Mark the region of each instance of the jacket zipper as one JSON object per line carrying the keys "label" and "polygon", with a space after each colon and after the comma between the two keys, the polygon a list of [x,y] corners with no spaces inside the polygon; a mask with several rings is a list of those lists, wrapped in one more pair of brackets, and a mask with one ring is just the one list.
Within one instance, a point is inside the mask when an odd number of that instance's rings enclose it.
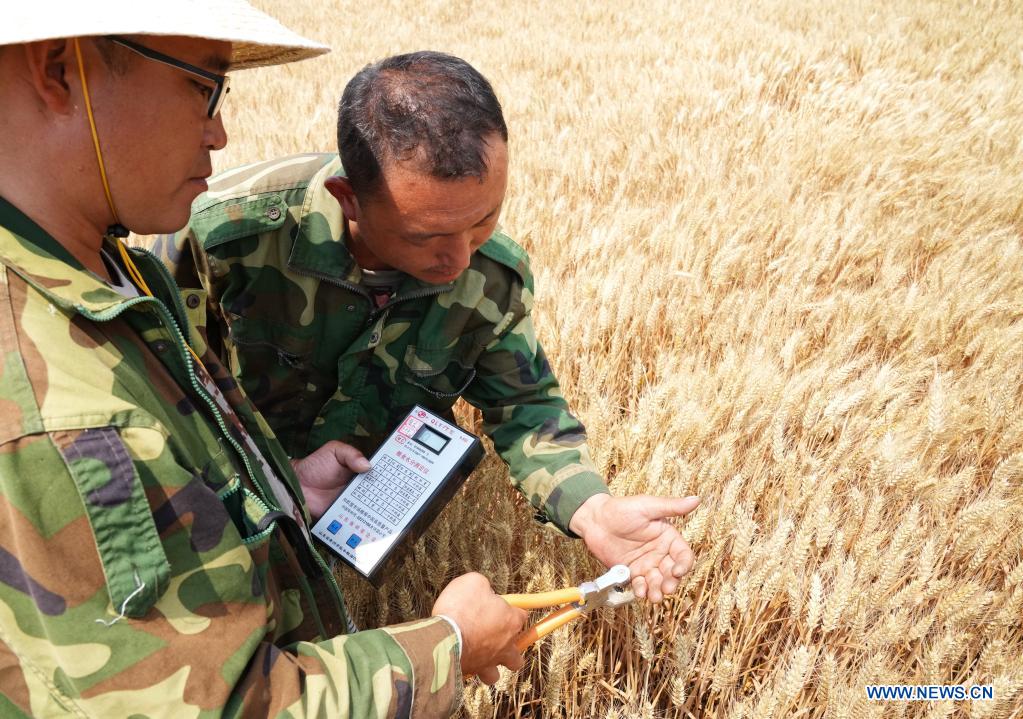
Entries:
{"label": "jacket zipper", "polygon": [[268,502],[266,493],[256,478],[245,452],[231,435],[216,404],[201,386],[197,379],[190,356],[184,347],[188,346],[183,332],[178,326],[160,299],[146,296],[136,298],[120,304],[111,311],[98,313],[94,313],[81,306],[75,307],[81,314],[92,321],[103,322],[115,319],[126,310],[144,303],[153,304],[162,322],[171,329],[176,339],[175,345],[180,357],[184,362],[192,388],[198,394],[213,413],[213,417],[222,435],[237,452],[247,472],[252,479],[263,501]]}
{"label": "jacket zipper", "polygon": [[[335,607],[339,612],[347,628],[351,623],[341,590],[333,574],[320,554],[305,537],[304,533],[300,532],[307,551],[311,554],[319,566],[323,575],[327,577],[334,593]],[[143,248],[134,248],[152,259],[162,276],[165,285],[175,289],[171,293],[177,311],[182,318],[187,316],[177,289],[177,285],[162,261],[151,252]],[[236,444],[225,426],[218,410],[214,407],[212,399],[201,394],[214,411],[221,430],[238,452],[250,476],[265,502],[268,501],[263,489],[257,481],[244,451]],[[188,352],[184,350],[185,360],[193,387],[196,387],[196,380]],[[311,607],[319,614],[314,598],[309,598]],[[182,333],[176,323],[172,323],[181,337]],[[160,306],[165,311],[161,301]]]}
{"label": "jacket zipper", "polygon": [[[236,451],[264,503],[276,507],[276,503],[271,503],[260,483],[256,480],[256,476],[245,452],[230,434],[216,404],[199,385],[192,365],[191,358],[184,346],[184,334],[171,317],[163,302],[155,297],[143,296],[121,303],[110,311],[98,313],[92,312],[81,306],[75,307],[84,317],[96,322],[105,322],[115,319],[125,311],[145,303],[154,304],[158,313],[165,324],[169,324],[177,338],[177,348],[185,364],[193,388],[213,412],[213,416],[222,434]],[[328,578],[334,593],[335,607],[347,623],[349,618],[342,597],[340,588],[331,572],[318,552],[306,542],[306,549],[313,557],[323,572]]]}

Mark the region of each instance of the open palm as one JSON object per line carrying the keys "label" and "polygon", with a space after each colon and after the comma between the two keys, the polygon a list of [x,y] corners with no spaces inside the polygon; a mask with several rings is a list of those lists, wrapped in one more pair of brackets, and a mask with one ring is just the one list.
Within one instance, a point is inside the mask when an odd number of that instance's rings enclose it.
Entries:
{"label": "open palm", "polygon": [[632,576],[632,584],[637,597],[647,597],[655,603],[677,590],[680,578],[692,567],[693,554],[689,546],[668,519],[684,516],[696,508],[700,502],[697,497],[674,498],[643,495],[620,497],[597,495],[586,502],[573,518],[570,528],[582,537],[590,552],[605,565],[624,564],[628,567]]}

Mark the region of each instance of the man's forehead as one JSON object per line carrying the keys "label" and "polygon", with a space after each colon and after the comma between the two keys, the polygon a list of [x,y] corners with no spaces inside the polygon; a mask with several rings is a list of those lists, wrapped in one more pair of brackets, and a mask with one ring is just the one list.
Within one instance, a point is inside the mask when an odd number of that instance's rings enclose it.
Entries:
{"label": "man's forehead", "polygon": [[506,189],[505,173],[501,170],[486,173],[482,178],[472,176],[448,179],[419,174],[396,173],[384,178],[372,201],[407,237],[442,235],[483,224],[493,219],[500,213]]}

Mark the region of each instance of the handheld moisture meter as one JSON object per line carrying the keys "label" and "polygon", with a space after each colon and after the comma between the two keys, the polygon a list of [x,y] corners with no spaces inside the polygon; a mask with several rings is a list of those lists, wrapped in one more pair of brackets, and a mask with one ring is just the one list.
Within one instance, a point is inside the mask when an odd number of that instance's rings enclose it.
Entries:
{"label": "handheld moisture meter", "polygon": [[372,470],[356,475],[314,526],[311,532],[343,560],[375,585],[379,584],[386,564],[426,529],[483,457],[484,451],[480,439],[416,405],[370,459]]}

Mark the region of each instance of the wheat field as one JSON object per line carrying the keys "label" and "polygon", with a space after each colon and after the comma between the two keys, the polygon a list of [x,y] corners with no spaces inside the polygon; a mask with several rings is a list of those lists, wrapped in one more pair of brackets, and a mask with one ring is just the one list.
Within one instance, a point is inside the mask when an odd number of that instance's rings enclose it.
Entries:
{"label": "wheat field", "polygon": [[[334,107],[345,81],[365,63],[396,52],[437,48],[466,58],[490,78],[505,108],[511,135],[511,180],[501,224],[531,253],[537,284],[535,322],[566,395],[588,428],[593,456],[616,493],[699,494],[704,504],[680,527],[697,555],[695,567],[678,593],[657,609],[643,603],[566,627],[531,649],[524,670],[504,674],[495,687],[467,683],[462,714],[468,717],[1002,717],[1023,715],[1023,4],[1016,0],[818,0],[502,3],[480,0],[359,3],[299,1],[262,7],[336,49],[327,57],[287,67],[237,73],[225,116],[232,142],[216,157],[217,168],[295,152],[334,150]],[[539,528],[491,456],[382,591],[343,575],[355,616],[364,627],[422,616],[448,578],[467,570],[483,571],[501,593],[576,585],[601,570],[580,545]],[[866,684],[993,685],[995,701],[878,702],[865,699]]]}

